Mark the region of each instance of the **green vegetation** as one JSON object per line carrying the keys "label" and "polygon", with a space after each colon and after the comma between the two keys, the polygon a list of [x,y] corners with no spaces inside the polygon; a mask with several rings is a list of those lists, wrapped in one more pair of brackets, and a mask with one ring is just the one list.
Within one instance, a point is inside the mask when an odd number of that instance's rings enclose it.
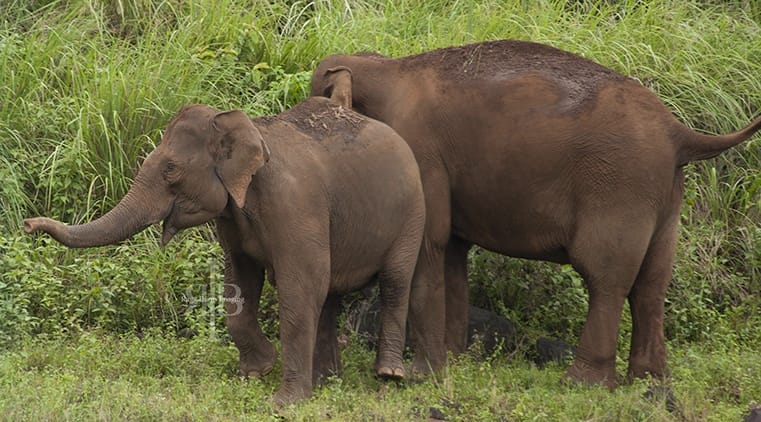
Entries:
{"label": "green vegetation", "polygon": [[[74,223],[89,220],[113,206],[126,191],[142,157],[159,141],[163,126],[185,102],[204,102],[221,109],[240,108],[252,115],[275,114],[307,96],[310,71],[321,58],[335,52],[375,51],[392,57],[486,39],[513,38],[543,42],[580,54],[637,79],[654,90],[684,123],[711,133],[729,132],[746,124],[761,108],[761,5],[747,0],[502,1],[322,0],[6,0],[0,7],[0,353],[0,419],[273,419],[269,399],[278,381],[278,369],[263,381],[241,381],[235,377],[236,351],[225,342],[223,315],[218,302],[221,273],[220,250],[209,227],[187,231],[161,250],[156,229],[147,230],[121,246],[69,251],[48,238],[22,235],[22,218],[43,215]],[[761,152],[758,137],[716,159],[689,166],[674,279],[668,293],[666,325],[678,412],[669,414],[662,403],[642,399],[646,380],[614,392],[559,385],[562,365],[538,370],[524,358],[533,339],[549,335],[575,342],[586,314],[586,296],[581,279],[570,268],[505,258],[475,249],[471,261],[472,302],[500,312],[518,325],[521,345],[516,353],[504,351],[484,361],[467,356],[453,363],[446,379],[386,386],[368,375],[373,355],[352,338],[344,354],[346,373],[317,391],[314,399],[283,413],[289,419],[397,420],[426,418],[432,406],[454,420],[680,420],[739,420],[761,393]],[[276,301],[271,288],[265,292],[264,327],[274,338]],[[625,314],[619,350],[619,372],[624,372],[630,323]],[[174,338],[185,328],[201,334],[191,340]]]}
{"label": "green vegetation", "polygon": [[564,385],[557,382],[565,367],[556,364],[543,368],[501,354],[485,360],[466,355],[453,362],[445,379],[439,381],[384,383],[374,378],[368,370],[372,365],[375,355],[353,338],[344,352],[344,373],[341,378],[332,378],[308,401],[276,412],[269,399],[280,382],[274,375],[258,380],[242,380],[237,377],[237,349],[223,341],[206,338],[180,339],[153,330],[141,338],[96,331],[66,338],[44,337],[24,341],[8,351],[0,352],[0,418],[6,420],[108,420],[277,420],[312,421],[331,420],[426,420],[434,409],[450,420],[476,421],[521,420],[593,420],[608,421],[631,420],[703,420],[726,421],[740,420],[748,411],[748,404],[760,396],[761,351],[715,343],[681,345],[672,349],[673,378],[669,384],[679,403],[672,415],[664,398],[643,399],[651,384],[640,380],[611,392],[606,389]]}
{"label": "green vegetation", "polygon": [[648,399],[642,398],[653,385],[647,381],[638,381],[611,392],[606,389],[565,385],[557,382],[565,368],[556,364],[540,369],[521,359],[512,359],[500,353],[486,360],[467,355],[452,363],[445,379],[439,381],[384,383],[374,378],[369,371],[375,356],[353,338],[344,351],[344,373],[341,378],[331,378],[309,401],[275,412],[269,399],[278,387],[279,379],[272,375],[260,380],[242,380],[237,377],[237,350],[230,344],[211,338],[179,339],[154,330],[141,338],[95,331],[65,338],[43,337],[24,341],[10,351],[0,352],[0,418],[8,420],[245,420],[258,421],[283,419],[299,421],[344,420],[348,421],[426,420],[434,408],[449,420],[475,421],[488,420],[593,420],[608,421],[631,420],[695,420],[738,421],[748,412],[748,403],[761,397],[761,353],[747,348],[713,343],[680,345],[672,349],[671,362],[674,372],[670,385],[679,403],[674,413],[670,413],[664,398]]}

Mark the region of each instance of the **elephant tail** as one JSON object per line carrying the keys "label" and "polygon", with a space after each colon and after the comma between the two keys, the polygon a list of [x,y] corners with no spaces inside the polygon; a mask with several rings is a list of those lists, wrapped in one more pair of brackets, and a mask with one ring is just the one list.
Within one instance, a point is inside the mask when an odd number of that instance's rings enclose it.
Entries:
{"label": "elephant tail", "polygon": [[712,135],[702,134],[694,131],[681,124],[676,137],[680,141],[678,150],[677,161],[678,165],[682,166],[690,162],[695,161],[702,160],[714,157],[726,150],[748,139],[761,129],[761,116],[758,116],[748,125],[742,129],[731,134],[719,135]]}

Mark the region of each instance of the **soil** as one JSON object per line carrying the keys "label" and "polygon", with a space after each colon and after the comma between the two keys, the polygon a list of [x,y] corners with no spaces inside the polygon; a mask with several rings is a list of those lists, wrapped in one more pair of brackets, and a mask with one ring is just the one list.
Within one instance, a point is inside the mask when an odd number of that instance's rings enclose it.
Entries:
{"label": "soil", "polygon": [[602,87],[609,82],[618,83],[635,81],[601,65],[572,53],[539,43],[511,40],[500,40],[445,48],[411,56],[395,59],[372,58],[380,62],[386,60],[398,62],[401,74],[417,74],[433,69],[441,82],[454,84],[460,86],[468,81],[477,82],[482,81],[490,83],[509,80],[526,75],[537,75],[551,81],[562,90],[569,103],[581,105],[596,97]]}
{"label": "soil", "polygon": [[510,40],[499,40],[445,48],[398,59],[403,68],[432,68],[438,70],[442,79],[475,79],[497,75],[516,74],[530,72],[551,73],[561,80],[576,80],[588,87],[595,86],[601,80],[623,80],[627,78],[601,65],[572,53],[542,44],[524,41]]}
{"label": "soil", "polygon": [[336,136],[346,139],[354,139],[356,135],[368,122],[367,118],[327,99],[312,97],[276,116],[272,116],[264,120],[281,120],[289,123],[303,133],[318,141],[332,136]]}

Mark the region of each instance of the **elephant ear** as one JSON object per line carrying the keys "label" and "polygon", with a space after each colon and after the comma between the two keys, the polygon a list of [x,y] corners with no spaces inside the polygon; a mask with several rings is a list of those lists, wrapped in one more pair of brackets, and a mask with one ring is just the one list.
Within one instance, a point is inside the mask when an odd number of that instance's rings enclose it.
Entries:
{"label": "elephant ear", "polygon": [[343,66],[336,66],[326,70],[325,75],[328,81],[326,88],[326,96],[329,91],[330,93],[330,97],[332,100],[345,107],[351,109],[352,105],[352,74],[350,68]]}
{"label": "elephant ear", "polygon": [[216,172],[225,188],[239,208],[243,208],[248,188],[252,177],[269,159],[269,151],[260,132],[246,114],[239,110],[217,113],[212,119],[212,126],[216,134],[212,152],[216,162]]}

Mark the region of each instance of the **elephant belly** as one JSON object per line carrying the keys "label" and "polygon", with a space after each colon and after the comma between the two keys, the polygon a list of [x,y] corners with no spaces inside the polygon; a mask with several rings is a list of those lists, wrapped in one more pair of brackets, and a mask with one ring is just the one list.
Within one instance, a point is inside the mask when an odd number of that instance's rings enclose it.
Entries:
{"label": "elephant belly", "polygon": [[[522,108],[516,110],[473,116],[474,124],[469,125],[466,132],[454,126],[448,136],[459,140],[455,145],[456,151],[445,158],[450,184],[452,233],[470,242],[496,252],[511,256],[560,262],[567,261],[565,248],[568,243],[575,219],[577,195],[576,184],[587,175],[580,174],[573,159],[576,153],[572,141],[576,136],[573,122],[565,118],[546,119],[542,122],[516,127],[510,122],[530,120]],[[435,211],[429,210],[429,218]],[[548,100],[546,105],[555,104]]]}
{"label": "elephant belly", "polygon": [[376,278],[378,270],[371,267],[364,268],[355,268],[354,271],[333,271],[331,277],[331,284],[329,290],[330,294],[343,294],[358,290],[364,287]]}
{"label": "elephant belly", "polygon": [[[565,185],[569,177],[562,175],[552,176],[533,174],[529,171],[522,173],[507,172],[500,174],[500,169],[494,170],[490,180],[499,181],[494,183],[484,183],[483,172],[489,170],[482,168],[482,172],[471,179],[462,176],[459,181],[466,182],[463,187],[452,189],[452,234],[489,250],[510,256],[564,263],[568,260],[566,249],[571,236],[575,217],[572,190]],[[528,180],[517,180],[524,175]]]}
{"label": "elephant belly", "polygon": [[348,242],[335,250],[331,252],[331,279],[330,292],[340,294],[360,289],[375,279],[382,266],[385,251],[378,247],[384,242],[371,244],[372,236],[361,239],[368,241],[354,242]]}
{"label": "elephant belly", "polygon": [[[510,256],[522,258],[542,260],[560,263],[568,263],[568,257],[565,246],[567,237],[564,228],[542,219],[518,214],[509,215],[509,211],[504,213],[493,214],[493,218],[474,222],[473,220],[453,218],[452,233],[456,236],[491,251]],[[489,221],[494,224],[488,225]]]}
{"label": "elephant belly", "polygon": [[331,284],[330,291],[336,293],[342,293],[361,288],[372,281],[385,264],[385,260],[400,234],[400,224],[387,217],[391,214],[390,210],[383,211],[385,207],[379,207],[380,212],[361,212],[363,207],[353,208],[345,206],[344,210],[354,212],[346,215],[346,219],[342,221],[336,221],[331,230]]}

